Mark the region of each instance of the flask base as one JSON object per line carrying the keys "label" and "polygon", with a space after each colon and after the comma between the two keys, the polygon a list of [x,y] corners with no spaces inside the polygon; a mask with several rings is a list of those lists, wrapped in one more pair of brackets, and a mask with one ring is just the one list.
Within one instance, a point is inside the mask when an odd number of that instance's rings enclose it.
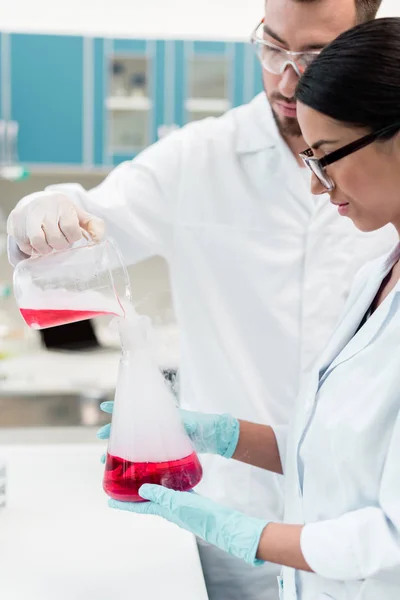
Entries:
{"label": "flask base", "polygon": [[188,491],[198,484],[202,477],[202,468],[197,455],[194,451],[191,455],[177,460],[162,462],[132,462],[112,455],[108,453],[106,463],[103,487],[108,496],[118,501],[137,502],[145,501],[139,495],[138,491],[143,484],[147,483],[156,484],[179,491]]}

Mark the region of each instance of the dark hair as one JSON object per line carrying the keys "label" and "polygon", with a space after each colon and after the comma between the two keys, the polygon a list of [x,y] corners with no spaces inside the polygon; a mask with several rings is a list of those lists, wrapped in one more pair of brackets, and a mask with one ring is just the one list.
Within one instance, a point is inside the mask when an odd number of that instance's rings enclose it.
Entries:
{"label": "dark hair", "polygon": [[[355,0],[356,9],[357,13],[357,23],[363,23],[375,19],[378,11],[382,3],[382,0]],[[302,3],[306,3],[319,2],[323,0],[294,0],[295,2]]]}
{"label": "dark hair", "polygon": [[296,94],[297,100],[323,114],[354,127],[366,128],[373,131],[398,123],[400,128],[400,18],[384,18],[359,25],[343,33],[324,49],[319,56],[306,70],[297,87]]}

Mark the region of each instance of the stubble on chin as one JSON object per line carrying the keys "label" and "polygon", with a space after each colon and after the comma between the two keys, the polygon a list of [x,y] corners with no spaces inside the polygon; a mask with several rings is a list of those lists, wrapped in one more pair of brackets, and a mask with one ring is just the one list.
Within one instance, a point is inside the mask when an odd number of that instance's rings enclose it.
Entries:
{"label": "stubble on chin", "polygon": [[286,117],[279,117],[273,108],[272,110],[273,116],[279,131],[284,138],[289,137],[301,137],[302,133],[298,122],[296,118]]}

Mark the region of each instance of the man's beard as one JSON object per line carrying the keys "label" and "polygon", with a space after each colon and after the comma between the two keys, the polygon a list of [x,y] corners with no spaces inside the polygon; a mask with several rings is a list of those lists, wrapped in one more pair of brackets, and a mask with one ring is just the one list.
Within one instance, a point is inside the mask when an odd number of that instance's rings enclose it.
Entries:
{"label": "man's beard", "polygon": [[295,105],[296,101],[294,98],[290,99],[286,98],[278,92],[273,92],[269,98],[267,90],[268,89],[264,88],[271,106],[272,111],[274,119],[278,128],[280,132],[283,137],[301,137],[302,133],[298,122],[296,118],[292,117],[279,116],[275,111],[273,107],[274,101],[280,101],[291,104]]}
{"label": "man's beard", "polygon": [[279,117],[275,111],[271,106],[272,110],[273,116],[280,133],[284,138],[289,137],[301,137],[302,133],[298,122],[296,118],[290,117]]}

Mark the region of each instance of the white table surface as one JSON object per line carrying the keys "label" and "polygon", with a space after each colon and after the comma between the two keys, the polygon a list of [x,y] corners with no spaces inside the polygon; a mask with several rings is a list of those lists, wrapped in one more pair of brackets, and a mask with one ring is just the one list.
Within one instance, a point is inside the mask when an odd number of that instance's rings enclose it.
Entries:
{"label": "white table surface", "polygon": [[0,445],[0,457],[7,460],[7,507],[0,512],[0,599],[6,600],[208,600],[194,537],[162,519],[113,510],[107,508],[107,499],[101,487],[104,466],[98,461],[102,448],[97,444],[67,444],[22,446]]}
{"label": "white table surface", "polygon": [[40,350],[29,354],[25,354],[1,361],[0,366],[0,394],[9,396],[16,395],[36,396],[40,395],[79,394],[95,391],[99,393],[107,393],[115,389],[120,355],[120,350],[96,350],[85,352],[63,352]]}
{"label": "white table surface", "polygon": [[[21,354],[11,358],[0,361],[0,395],[34,395],[78,394],[92,391],[107,393],[112,392],[115,388],[121,352],[118,337],[111,330],[106,337],[104,330],[99,338],[104,347],[100,349],[85,351],[49,351],[39,345],[30,349],[28,353]],[[176,325],[157,327],[154,331],[156,341],[155,348],[155,356],[158,366],[162,369],[177,369],[179,364],[179,334]]]}

